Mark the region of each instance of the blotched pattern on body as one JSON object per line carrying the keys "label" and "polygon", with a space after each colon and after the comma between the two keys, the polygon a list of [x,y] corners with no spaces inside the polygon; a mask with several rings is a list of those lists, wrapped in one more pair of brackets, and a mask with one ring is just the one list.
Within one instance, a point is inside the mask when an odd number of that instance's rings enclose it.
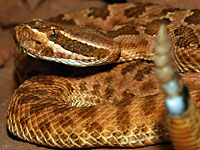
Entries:
{"label": "blotched pattern on body", "polygon": [[[184,10],[151,4],[131,3],[109,5],[104,8],[92,8],[70,13],[46,20],[34,20],[28,23],[17,26],[14,32],[14,37],[18,48],[15,53],[15,61],[18,77],[21,82],[25,81],[15,92],[8,107],[8,127],[11,132],[18,137],[33,143],[55,147],[98,147],[102,146],[135,147],[149,145],[169,141],[165,118],[166,110],[164,104],[164,95],[159,87],[159,83],[155,75],[153,61],[155,43],[159,26],[164,23],[167,28],[172,47],[173,58],[176,63],[184,82],[189,88],[192,97],[199,107],[199,74],[193,72],[199,72],[200,24],[200,10]],[[31,77],[39,74],[39,76]],[[25,66],[29,64],[28,68]]]}

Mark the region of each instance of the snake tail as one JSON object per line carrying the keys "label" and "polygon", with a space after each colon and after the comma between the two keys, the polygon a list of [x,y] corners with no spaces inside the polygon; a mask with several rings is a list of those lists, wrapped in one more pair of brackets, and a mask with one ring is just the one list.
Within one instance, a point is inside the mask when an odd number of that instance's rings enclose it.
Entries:
{"label": "snake tail", "polygon": [[168,128],[170,135],[170,137],[175,149],[180,150],[195,150],[200,149],[200,115],[199,111],[195,106],[192,100],[186,87],[182,83],[181,79],[176,69],[174,61],[172,61],[172,56],[170,52],[170,43],[167,34],[167,30],[163,24],[160,28],[158,35],[158,40],[155,48],[156,48],[155,62],[157,75],[160,80],[161,86],[165,93],[165,102],[168,112],[167,118]]}

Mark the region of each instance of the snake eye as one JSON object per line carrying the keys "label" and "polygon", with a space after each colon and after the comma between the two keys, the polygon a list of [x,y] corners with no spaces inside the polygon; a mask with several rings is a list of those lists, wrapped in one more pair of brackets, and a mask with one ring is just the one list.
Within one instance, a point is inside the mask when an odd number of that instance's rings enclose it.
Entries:
{"label": "snake eye", "polygon": [[59,37],[59,32],[57,30],[53,29],[49,32],[48,33],[48,38],[53,41],[57,41]]}
{"label": "snake eye", "polygon": [[52,36],[55,41],[56,38],[56,33],[54,28],[52,31]]}

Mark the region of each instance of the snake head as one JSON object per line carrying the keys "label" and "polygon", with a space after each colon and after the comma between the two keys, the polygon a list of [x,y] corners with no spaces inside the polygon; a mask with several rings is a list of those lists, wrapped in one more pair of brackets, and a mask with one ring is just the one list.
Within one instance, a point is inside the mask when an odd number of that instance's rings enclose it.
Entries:
{"label": "snake head", "polygon": [[115,62],[119,58],[120,52],[120,48],[119,44],[108,37],[102,32],[95,29],[90,28],[86,26],[71,25],[67,25],[63,26],[62,24],[45,21],[37,19],[35,19],[30,22],[16,26],[14,30],[14,38],[17,44],[16,45],[25,53],[33,57],[46,60],[51,61],[57,62],[73,66],[81,67],[101,65],[103,64]]}

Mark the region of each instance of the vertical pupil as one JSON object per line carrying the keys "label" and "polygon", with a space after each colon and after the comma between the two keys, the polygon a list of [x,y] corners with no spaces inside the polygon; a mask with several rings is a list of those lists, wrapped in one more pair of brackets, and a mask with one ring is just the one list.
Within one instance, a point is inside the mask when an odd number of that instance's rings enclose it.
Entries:
{"label": "vertical pupil", "polygon": [[52,33],[53,31],[52,35],[55,40],[56,38],[56,33],[54,28],[53,30]]}

